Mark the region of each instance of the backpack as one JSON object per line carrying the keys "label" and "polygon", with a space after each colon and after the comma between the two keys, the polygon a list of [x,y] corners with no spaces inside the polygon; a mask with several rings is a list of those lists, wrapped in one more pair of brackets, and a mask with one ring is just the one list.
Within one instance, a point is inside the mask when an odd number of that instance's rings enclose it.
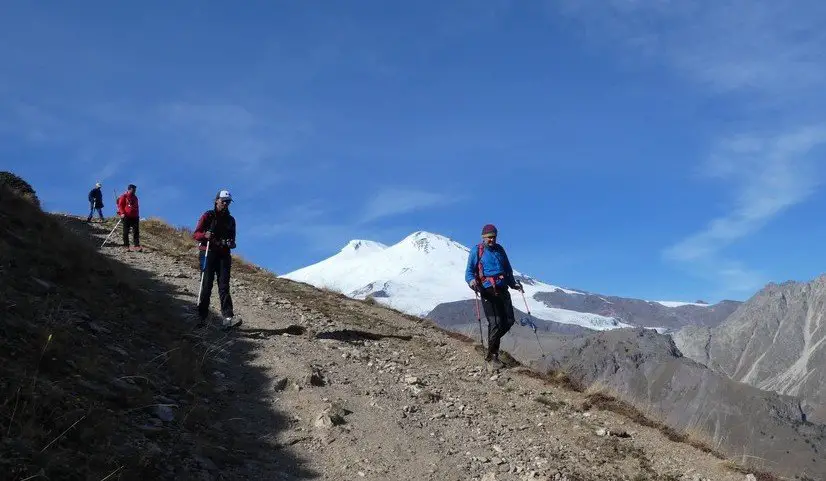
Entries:
{"label": "backpack", "polygon": [[485,246],[482,242],[477,245],[477,255],[476,278],[480,289],[482,289],[483,283],[486,280],[490,281],[492,287],[494,291],[494,294],[498,294],[496,284],[496,279],[504,279],[504,275],[502,273],[497,277],[489,276],[485,277],[482,264],[482,256],[484,252]]}
{"label": "backpack", "polygon": [[[214,209],[206,210],[204,214],[206,216],[205,223],[210,226],[207,230],[214,233],[217,227],[218,219]],[[229,229],[235,227],[235,221],[233,217],[227,212],[227,217],[225,227]]]}

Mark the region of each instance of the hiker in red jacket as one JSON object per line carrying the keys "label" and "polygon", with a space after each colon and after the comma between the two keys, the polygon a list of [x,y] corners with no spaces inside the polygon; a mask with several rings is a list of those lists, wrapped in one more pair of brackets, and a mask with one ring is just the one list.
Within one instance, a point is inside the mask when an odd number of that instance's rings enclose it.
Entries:
{"label": "hiker in red jacket", "polygon": [[[123,223],[123,246],[125,249],[141,251],[139,224],[139,209],[138,198],[136,195],[136,186],[133,184],[129,184],[125,193],[118,197],[117,202],[117,212]],[[129,248],[129,240],[128,238],[130,227],[133,231],[133,238],[134,248]]]}
{"label": "hiker in red jacket", "polygon": [[234,315],[232,299],[230,294],[231,250],[235,248],[236,225],[234,217],[229,213],[229,206],[233,199],[229,191],[222,190],[216,195],[213,208],[203,213],[199,219],[193,233],[193,238],[199,242],[199,262],[202,270],[198,301],[198,313],[200,320],[197,327],[203,327],[209,312],[209,306],[213,284],[217,275],[221,313],[223,317],[222,327],[226,329],[240,325],[242,321]]}

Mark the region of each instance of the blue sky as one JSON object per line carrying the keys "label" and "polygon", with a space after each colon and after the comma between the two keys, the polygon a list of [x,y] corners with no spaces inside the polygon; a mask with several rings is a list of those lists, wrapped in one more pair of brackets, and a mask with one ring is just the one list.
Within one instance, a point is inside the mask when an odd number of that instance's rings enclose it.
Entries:
{"label": "blue sky", "polygon": [[454,2],[131,2],[5,2],[0,24],[0,166],[31,181],[48,210],[85,214],[87,190],[100,179],[111,215],[114,192],[137,183],[144,216],[158,216],[174,224],[192,226],[219,188],[234,192],[240,254],[281,274],[323,259],[355,237],[394,243],[417,229],[441,233],[468,245],[476,242],[483,223],[495,223],[516,267],[545,281],[600,293],[666,300],[746,299],[768,281],[807,280],[824,272],[824,154],[826,150],[826,34],[818,22],[826,17],[826,3],[799,1],[790,8],[768,0],[725,0],[696,2],[459,0]]}

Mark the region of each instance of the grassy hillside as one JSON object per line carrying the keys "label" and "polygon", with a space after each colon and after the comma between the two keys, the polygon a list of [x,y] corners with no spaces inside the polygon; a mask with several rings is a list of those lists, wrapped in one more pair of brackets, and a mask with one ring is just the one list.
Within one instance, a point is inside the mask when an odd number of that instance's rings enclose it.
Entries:
{"label": "grassy hillside", "polygon": [[[192,321],[186,317],[193,305],[170,296],[176,289],[152,274],[115,261],[96,251],[99,241],[71,235],[72,220],[44,214],[33,204],[0,185],[0,396],[0,479],[98,480],[105,479],[197,479],[198,472],[209,473],[211,458],[220,457],[225,463],[242,462],[246,452],[262,442],[221,429],[220,419],[231,417],[223,402],[231,394],[217,390],[212,374],[226,362],[222,339],[214,334],[192,332]],[[183,256],[186,248],[182,236],[154,221],[143,225],[148,232],[163,230],[166,238],[180,240],[161,245]],[[260,375],[255,368],[244,369],[253,386]],[[242,357],[249,344],[240,341],[233,347]],[[279,417],[274,411],[265,411],[260,416]],[[185,471],[196,478],[177,477]]]}

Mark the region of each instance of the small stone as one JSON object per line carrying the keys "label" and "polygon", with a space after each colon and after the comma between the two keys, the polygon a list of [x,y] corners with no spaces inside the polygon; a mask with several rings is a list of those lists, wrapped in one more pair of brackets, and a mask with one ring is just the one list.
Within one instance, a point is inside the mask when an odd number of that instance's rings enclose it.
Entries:
{"label": "small stone", "polygon": [[164,453],[163,452],[161,448],[155,443],[151,442],[146,442],[145,447],[147,454],[151,457],[159,456]]}
{"label": "small stone", "polygon": [[111,381],[111,383],[113,386],[121,390],[136,393],[140,393],[142,392],[141,388],[135,385],[118,378],[116,378]]}
{"label": "small stone", "polygon": [[340,425],[346,423],[345,416],[351,412],[346,410],[338,403],[333,403],[329,406],[317,416],[314,424],[316,427],[325,428]]}
{"label": "small stone", "polygon": [[420,379],[418,377],[409,375],[404,377],[404,382],[409,385],[417,385],[422,384]]}
{"label": "small stone", "polygon": [[164,405],[155,405],[153,411],[153,415],[159,419],[165,422],[171,422],[174,418],[174,413],[172,409],[168,406]]}
{"label": "small stone", "polygon": [[286,378],[279,378],[273,381],[273,390],[276,391],[281,391],[285,389],[287,387],[288,383],[288,379]]}
{"label": "small stone", "polygon": [[757,481],[757,479],[755,475],[750,473],[746,475],[746,481]]}
{"label": "small stone", "polygon": [[45,281],[42,279],[32,276],[32,280],[45,291],[50,291],[50,290],[54,289],[54,285],[50,282]]}
{"label": "small stone", "polygon": [[305,384],[313,386],[323,386],[328,383],[320,368],[316,366],[310,366],[310,371],[305,377]]}
{"label": "small stone", "polygon": [[123,349],[117,346],[107,346],[108,349],[121,355],[129,358],[129,354]]}
{"label": "small stone", "polygon": [[89,322],[88,325],[89,329],[98,334],[102,333],[106,334],[111,333],[111,330],[100,325],[94,322]]}
{"label": "small stone", "polygon": [[608,431],[604,428],[599,428],[596,430],[596,434],[599,436],[604,436],[608,435]]}
{"label": "small stone", "polygon": [[219,469],[217,465],[210,459],[203,456],[197,455],[193,455],[193,458],[200,466],[209,471],[218,471]]}

